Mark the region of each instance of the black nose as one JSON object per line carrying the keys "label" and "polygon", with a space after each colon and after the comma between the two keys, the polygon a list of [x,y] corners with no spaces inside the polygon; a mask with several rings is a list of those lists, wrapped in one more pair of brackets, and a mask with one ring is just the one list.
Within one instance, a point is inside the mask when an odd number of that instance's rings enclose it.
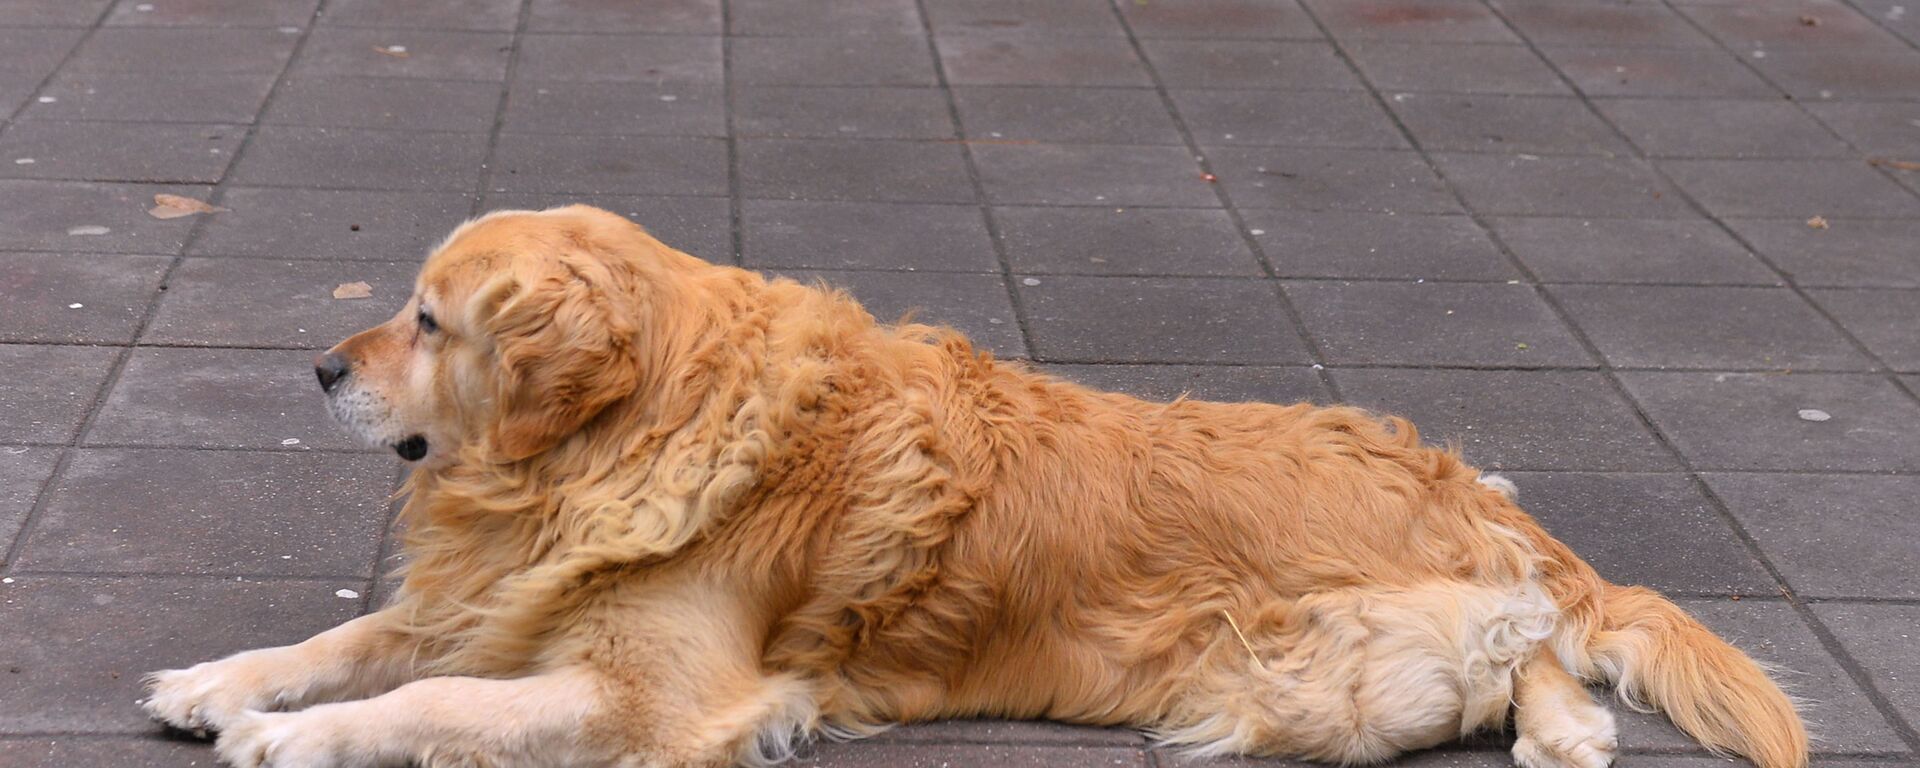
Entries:
{"label": "black nose", "polygon": [[324,353],[315,359],[315,372],[323,392],[331,393],[337,384],[348,375],[350,369],[347,359],[335,353]]}

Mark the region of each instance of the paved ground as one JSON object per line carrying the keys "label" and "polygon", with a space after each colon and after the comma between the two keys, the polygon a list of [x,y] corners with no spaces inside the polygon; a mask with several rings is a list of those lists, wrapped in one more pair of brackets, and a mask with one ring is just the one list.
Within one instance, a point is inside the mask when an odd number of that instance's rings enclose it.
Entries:
{"label": "paved ground", "polygon": [[[294,639],[362,612],[379,597],[395,461],[354,447],[323,416],[307,362],[313,351],[394,310],[424,249],[461,218],[492,208],[585,199],[629,214],[705,258],[842,282],[884,314],[921,306],[1008,357],[1028,357],[1073,378],[1144,394],[1354,402],[1401,411],[1481,464],[1511,470],[1530,509],[1614,579],[1665,588],[1755,653],[1792,670],[1832,766],[1909,764],[1920,719],[1920,513],[1920,175],[1897,161],[1920,161],[1920,16],[1889,0],[1567,1],[1519,0],[705,0],[4,0],[0,9],[0,641],[0,766],[208,765],[205,746],[162,738],[134,708],[140,672]],[[1025,724],[948,724],[816,752],[817,765],[1173,765],[1133,734]],[[1626,715],[1627,765],[1698,768],[1712,764],[1665,725]],[[159,191],[212,200],[230,212],[160,221],[145,211]],[[1504,765],[1497,738],[1409,761],[1430,766]],[[335,285],[369,282],[373,299],[332,300]]]}

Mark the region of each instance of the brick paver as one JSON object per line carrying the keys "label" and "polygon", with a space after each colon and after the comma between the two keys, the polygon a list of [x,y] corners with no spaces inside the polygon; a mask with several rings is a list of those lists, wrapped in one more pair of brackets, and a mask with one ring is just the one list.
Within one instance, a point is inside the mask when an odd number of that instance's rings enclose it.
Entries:
{"label": "brick paver", "polygon": [[[0,4],[0,611],[0,766],[207,766],[207,747],[162,736],[135,709],[139,673],[303,635],[366,610],[379,596],[397,468],[329,424],[308,377],[306,357],[397,307],[425,250],[467,215],[580,200],[619,210],[701,257],[846,286],[880,314],[956,324],[992,350],[1074,379],[1147,396],[1357,403],[1402,412],[1479,464],[1511,472],[1531,510],[1611,578],[1663,588],[1760,657],[1781,665],[1808,706],[1824,766],[1889,766],[1918,760],[1920,551],[1920,174],[1897,161],[1920,161],[1920,10],[1887,0],[676,0],[10,0]],[[807,752],[806,766],[1172,766],[1184,763],[1129,732],[1022,723],[942,723]],[[1683,768],[1720,765],[1658,719],[1623,712],[1624,765]],[[1406,759],[1417,766],[1504,766],[1501,736]],[[160,191],[213,200],[225,213],[160,221],[144,210]],[[370,283],[371,300],[332,300],[335,284]]]}

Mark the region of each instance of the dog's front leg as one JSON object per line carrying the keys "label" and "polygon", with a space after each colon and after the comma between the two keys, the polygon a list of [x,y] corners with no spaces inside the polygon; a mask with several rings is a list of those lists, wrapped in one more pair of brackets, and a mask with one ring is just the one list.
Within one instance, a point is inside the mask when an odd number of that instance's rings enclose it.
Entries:
{"label": "dog's front leg", "polygon": [[609,688],[598,673],[582,668],[569,668],[521,678],[432,677],[410,683],[374,698],[315,706],[295,713],[249,712],[241,714],[220,736],[215,748],[221,759],[238,768],[375,768],[408,764],[425,768],[484,766],[496,768],[593,768],[612,765],[625,751],[618,730],[605,727]]}
{"label": "dog's front leg", "polygon": [[143,706],[152,717],[174,727],[199,733],[224,730],[246,711],[291,709],[315,703],[368,696],[387,691],[412,679],[413,643],[392,628],[392,618],[385,612],[377,612],[348,622],[295,645],[247,651],[185,669],[156,672],[148,677],[149,695]]}

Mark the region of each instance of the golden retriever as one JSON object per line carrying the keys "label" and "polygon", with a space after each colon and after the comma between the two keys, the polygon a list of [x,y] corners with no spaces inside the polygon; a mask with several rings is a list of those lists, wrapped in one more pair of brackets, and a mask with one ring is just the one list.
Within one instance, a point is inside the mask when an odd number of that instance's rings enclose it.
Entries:
{"label": "golden retriever", "polygon": [[459,227],[427,261],[404,311],[323,354],[316,368],[332,412],[353,431],[415,463],[407,488],[404,582],[387,607],[293,646],[258,650],[151,677],[150,714],[177,728],[218,732],[218,756],[235,766],[712,766],[778,763],[814,734],[850,739],[905,722],[985,716],[1138,727],[1193,754],[1287,755],[1342,763],[1371,763],[1514,721],[1514,761],[1528,768],[1600,768],[1617,750],[1613,720],[1582,682],[1611,683],[1627,702],[1661,709],[1702,743],[1770,768],[1805,766],[1808,741],[1791,702],[1757,664],[1653,591],[1609,584],[1517,507],[1510,483],[1480,475],[1453,453],[1423,446],[1409,423],[1351,408],[1140,400],[1093,390],[987,357],[950,329],[879,323],[845,294],[704,262],[667,247],[627,220],[589,207],[495,212]]}

